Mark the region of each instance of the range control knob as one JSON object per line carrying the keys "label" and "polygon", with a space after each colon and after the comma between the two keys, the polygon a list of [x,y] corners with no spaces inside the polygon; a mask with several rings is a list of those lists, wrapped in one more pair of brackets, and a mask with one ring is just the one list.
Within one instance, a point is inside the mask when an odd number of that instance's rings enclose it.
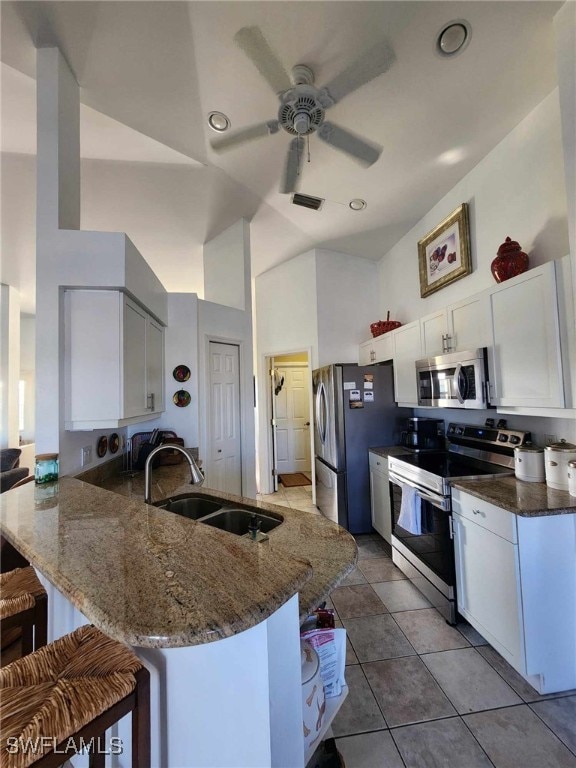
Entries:
{"label": "range control knob", "polygon": [[519,437],[516,435],[511,435],[509,441],[512,444],[518,444],[521,442],[520,437]]}
{"label": "range control knob", "polygon": [[499,434],[498,439],[499,442],[508,442],[508,435],[506,434],[501,434],[503,433]]}
{"label": "range control knob", "polygon": [[456,432],[458,435],[462,435],[464,432],[464,428],[460,426],[456,428]]}

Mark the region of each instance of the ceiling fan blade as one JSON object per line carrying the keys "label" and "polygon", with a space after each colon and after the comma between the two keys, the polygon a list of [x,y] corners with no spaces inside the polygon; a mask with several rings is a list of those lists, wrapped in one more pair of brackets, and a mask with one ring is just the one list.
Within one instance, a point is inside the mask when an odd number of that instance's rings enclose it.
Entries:
{"label": "ceiling fan blade", "polygon": [[280,186],[280,194],[290,194],[297,190],[304,154],[304,139],[299,136],[291,140],[285,163],[284,171]]}
{"label": "ceiling fan blade", "polygon": [[211,142],[211,146],[214,151],[219,152],[227,151],[247,142],[276,133],[279,129],[278,121],[272,120],[264,123],[248,127],[225,135]]}
{"label": "ceiling fan blade", "polygon": [[395,55],[390,45],[386,41],[381,41],[363,54],[359,59],[329,82],[321,91],[328,96],[326,107],[332,106],[340,101],[347,95],[374,79],[388,70],[395,60]]}
{"label": "ceiling fan blade", "polygon": [[359,161],[367,167],[371,165],[377,161],[382,151],[382,147],[359,137],[352,133],[342,128],[331,123],[324,122],[318,131],[318,137],[331,146],[351,156]]}
{"label": "ceiling fan blade", "polygon": [[253,63],[263,77],[277,94],[287,90],[293,87],[288,75],[279,59],[270,47],[259,27],[254,26],[241,28],[234,36],[234,40]]}

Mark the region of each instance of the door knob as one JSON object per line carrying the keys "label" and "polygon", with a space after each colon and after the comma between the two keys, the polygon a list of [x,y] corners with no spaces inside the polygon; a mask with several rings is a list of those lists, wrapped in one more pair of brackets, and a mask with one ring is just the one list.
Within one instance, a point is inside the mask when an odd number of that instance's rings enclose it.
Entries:
{"label": "door knob", "polygon": [[308,420],[306,423],[305,421],[305,426],[310,426],[310,422]]}
{"label": "door knob", "polygon": [[217,449],[217,452],[220,453],[222,452],[222,449]]}

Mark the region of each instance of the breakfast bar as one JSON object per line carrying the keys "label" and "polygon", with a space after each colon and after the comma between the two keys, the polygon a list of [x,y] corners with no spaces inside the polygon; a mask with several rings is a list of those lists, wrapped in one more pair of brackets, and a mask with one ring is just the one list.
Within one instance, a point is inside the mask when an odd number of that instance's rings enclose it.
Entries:
{"label": "breakfast bar", "polygon": [[[48,590],[50,641],[89,621],[111,637],[131,645],[150,670],[152,679],[152,764],[158,766],[304,766],[301,708],[299,627],[302,619],[316,607],[352,568],[357,558],[356,543],[346,531],[320,516],[204,490],[201,494],[231,506],[262,512],[282,521],[263,542],[256,542],[66,476],[48,487],[29,484],[3,496],[1,534],[34,566]],[[122,720],[118,736],[129,746],[127,724]],[[129,765],[128,748],[115,765]],[[177,490],[190,492],[190,485]]]}

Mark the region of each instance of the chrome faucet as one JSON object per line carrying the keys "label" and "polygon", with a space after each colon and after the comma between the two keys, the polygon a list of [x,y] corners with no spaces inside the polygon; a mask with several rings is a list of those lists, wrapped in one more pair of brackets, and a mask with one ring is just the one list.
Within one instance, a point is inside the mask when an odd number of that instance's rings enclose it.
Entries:
{"label": "chrome faucet", "polygon": [[191,484],[197,486],[201,486],[204,481],[204,478],[194,459],[187,449],[175,444],[166,444],[155,447],[149,454],[146,460],[144,469],[145,493],[144,499],[145,503],[152,503],[152,468],[151,461],[156,454],[163,450],[174,450],[183,454],[187,460],[189,464],[191,472]]}

